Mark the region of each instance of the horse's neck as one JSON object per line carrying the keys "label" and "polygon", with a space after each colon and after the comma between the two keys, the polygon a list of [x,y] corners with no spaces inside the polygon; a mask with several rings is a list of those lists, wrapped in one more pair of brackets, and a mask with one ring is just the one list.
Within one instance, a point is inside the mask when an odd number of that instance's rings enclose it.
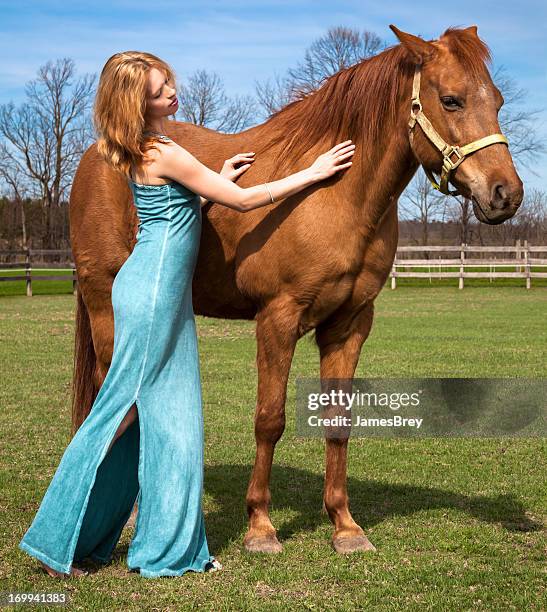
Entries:
{"label": "horse's neck", "polygon": [[364,142],[356,143],[356,148],[360,150],[358,161],[354,162],[347,178],[349,184],[345,186],[345,192],[349,194],[348,205],[355,207],[363,223],[373,225],[407,186],[418,167],[418,163],[412,153],[409,142],[406,121],[403,117],[401,108],[397,124],[387,123],[381,131],[377,143]]}

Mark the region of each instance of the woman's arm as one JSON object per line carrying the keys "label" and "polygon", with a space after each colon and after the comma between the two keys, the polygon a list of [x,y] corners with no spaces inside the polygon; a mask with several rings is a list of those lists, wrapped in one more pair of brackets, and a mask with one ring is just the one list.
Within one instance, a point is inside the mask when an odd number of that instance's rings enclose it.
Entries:
{"label": "woman's arm", "polygon": [[350,165],[351,161],[344,164],[337,164],[353,154],[355,146],[350,144],[350,140],[337,145],[325,154],[320,155],[310,167],[279,180],[246,188],[242,188],[205,166],[185,149],[179,145],[165,147],[161,160],[162,170],[161,174],[186,186],[192,191],[209,200],[243,212],[273,203],[270,194],[274,201],[288,197]]}
{"label": "woman's arm", "polygon": [[[219,173],[230,181],[234,182],[244,173],[249,169],[254,161],[254,152],[247,152],[245,153],[239,153],[224,161],[223,166]],[[202,207],[209,201],[201,196],[200,197],[200,206]]]}

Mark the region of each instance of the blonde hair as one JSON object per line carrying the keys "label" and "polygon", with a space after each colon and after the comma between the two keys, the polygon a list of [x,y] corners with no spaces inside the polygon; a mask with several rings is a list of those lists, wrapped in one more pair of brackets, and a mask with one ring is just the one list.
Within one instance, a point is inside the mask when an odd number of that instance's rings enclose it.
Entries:
{"label": "blonde hair", "polygon": [[126,51],[115,54],[108,59],[101,72],[94,103],[93,120],[97,136],[97,150],[100,156],[112,167],[130,179],[132,168],[141,165],[145,152],[155,148],[154,143],[160,140],[154,135],[144,135],[148,74],[152,66],[166,73],[166,77],[175,83],[175,73],[167,63],[153,54],[137,51]]}

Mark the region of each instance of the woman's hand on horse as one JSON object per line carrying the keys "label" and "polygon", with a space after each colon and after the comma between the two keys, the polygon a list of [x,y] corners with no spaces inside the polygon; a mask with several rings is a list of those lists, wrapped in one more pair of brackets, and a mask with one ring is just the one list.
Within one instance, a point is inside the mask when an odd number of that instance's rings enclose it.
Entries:
{"label": "woman's hand on horse", "polygon": [[225,161],[221,170],[220,174],[232,181],[234,181],[249,168],[254,160],[254,152],[247,153],[240,153]]}
{"label": "woman's hand on horse", "polygon": [[318,181],[329,177],[341,170],[350,167],[352,163],[351,158],[355,151],[355,146],[350,139],[336,145],[328,151],[318,156],[310,167]]}

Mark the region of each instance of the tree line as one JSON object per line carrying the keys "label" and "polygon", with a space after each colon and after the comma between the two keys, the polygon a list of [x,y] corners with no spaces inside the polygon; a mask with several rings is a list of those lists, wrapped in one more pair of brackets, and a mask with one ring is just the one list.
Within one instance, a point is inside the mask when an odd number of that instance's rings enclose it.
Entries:
{"label": "tree line", "polygon": [[[70,58],[62,58],[40,66],[36,77],[25,85],[25,101],[17,107],[11,102],[0,106],[0,249],[42,248],[49,249],[70,249],[67,205],[73,178],[82,154],[95,140],[91,114],[97,79],[97,74],[77,75],[75,62]],[[179,86],[179,107],[174,118],[226,133],[235,133],[261,123],[285,105],[321,87],[324,81],[337,72],[384,50],[389,44],[373,32],[336,25],[312,42],[295,66],[264,81],[254,81],[254,94],[228,96],[221,77],[216,72],[199,69],[190,74]],[[461,197],[446,196],[434,191],[421,168],[399,199],[401,243],[429,244],[432,239],[471,243],[497,243],[520,238],[539,243],[546,239],[547,192],[540,190],[525,191],[525,201],[515,217],[499,226],[489,227],[474,221],[471,201]],[[547,150],[537,131],[538,116],[542,109],[525,109],[526,92],[500,65],[491,76],[505,99],[499,118],[502,132],[508,136],[516,166],[532,167]]]}

